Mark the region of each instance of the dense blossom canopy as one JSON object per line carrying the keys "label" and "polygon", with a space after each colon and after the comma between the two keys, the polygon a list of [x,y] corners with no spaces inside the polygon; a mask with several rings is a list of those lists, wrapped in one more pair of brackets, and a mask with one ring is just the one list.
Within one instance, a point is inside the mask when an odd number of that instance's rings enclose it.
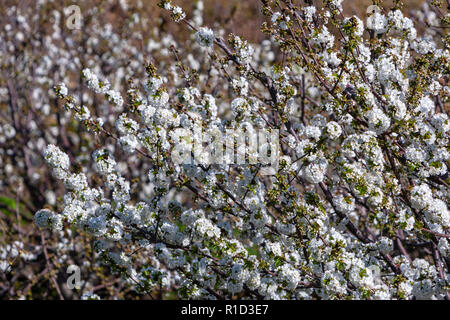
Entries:
{"label": "dense blossom canopy", "polygon": [[[49,43],[53,55],[67,66],[59,79],[45,79],[46,86],[30,88],[35,99],[51,99],[39,110],[42,116],[50,114],[49,103],[62,106],[54,115],[59,123],[47,129],[42,119],[32,123],[35,129],[22,129],[12,110],[13,123],[1,124],[0,144],[29,135],[32,158],[44,158],[53,177],[63,184],[65,192],[58,197],[49,188],[34,216],[36,228],[54,230],[60,252],[69,252],[68,240],[74,231],[93,241],[93,251],[81,259],[84,268],[92,268],[89,256],[95,257],[97,267],[106,266],[138,295],[146,295],[162,288],[184,299],[437,299],[450,298],[450,264],[449,159],[449,38],[445,32],[450,17],[436,7],[427,5],[413,16],[407,18],[398,0],[392,8],[384,8],[378,0],[365,17],[343,16],[342,0],[304,1],[262,1],[266,21],[261,28],[267,39],[256,45],[235,34],[228,34],[218,25],[203,26],[203,2],[197,1],[191,17],[170,0],[161,0],[159,6],[173,21],[192,33],[190,38],[177,42],[170,34],[157,30],[145,44],[150,57],[138,49],[139,36],[122,39],[106,26],[103,35],[108,47],[100,59],[94,49],[82,62],[70,60],[62,53],[70,51],[70,40],[65,49]],[[277,163],[269,170],[258,159],[248,140],[258,132],[278,140],[279,152],[269,140],[261,147]],[[205,136],[221,136],[225,145],[237,146],[237,153],[214,162],[209,151],[220,146],[216,140],[204,143]],[[8,270],[10,249],[0,248],[0,270]],[[88,283],[80,293],[86,299],[100,298]],[[36,67],[44,74],[51,72],[51,57]],[[129,25],[149,22],[136,13]],[[191,155],[190,161],[180,162],[175,152]],[[75,83],[64,76],[70,71],[80,75]],[[94,27],[87,43],[100,41]],[[44,137],[32,136],[27,130],[45,130]],[[28,150],[20,163],[30,167]],[[8,149],[2,149],[1,161],[7,162]],[[108,64],[108,77],[102,63]],[[5,88],[13,98],[12,87]],[[116,67],[118,60],[128,62]]]}

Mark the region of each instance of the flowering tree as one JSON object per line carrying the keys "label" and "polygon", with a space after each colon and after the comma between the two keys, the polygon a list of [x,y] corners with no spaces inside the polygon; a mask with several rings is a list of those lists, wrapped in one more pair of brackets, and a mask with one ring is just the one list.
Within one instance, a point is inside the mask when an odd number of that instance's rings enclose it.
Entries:
{"label": "flowering tree", "polygon": [[[108,78],[97,64],[109,58],[96,59],[95,53],[80,65],[78,82],[55,81],[54,92],[64,110],[57,111],[78,132],[82,131],[82,141],[48,141],[42,154],[54,178],[64,184],[64,196],[34,213],[37,228],[56,230],[64,238],[64,231],[74,230],[93,242],[93,256],[118,277],[124,288],[145,296],[163,288],[185,299],[414,299],[449,299],[450,215],[446,203],[450,197],[447,165],[449,160],[448,79],[449,73],[448,28],[449,18],[435,1],[410,18],[403,16],[401,1],[386,9],[380,1],[374,1],[364,18],[343,15],[342,0],[304,1],[261,1],[266,19],[261,30],[269,39],[254,45],[234,34],[227,35],[219,26],[203,26],[201,1],[197,2],[191,18],[177,4],[163,0],[157,5],[193,36],[179,43],[167,38],[146,41],[157,52],[151,57],[140,54],[129,40],[138,65],[121,68],[120,81],[110,82],[118,71],[113,68]],[[99,298],[88,285],[82,293],[84,298]],[[58,125],[62,136],[66,129]]]}

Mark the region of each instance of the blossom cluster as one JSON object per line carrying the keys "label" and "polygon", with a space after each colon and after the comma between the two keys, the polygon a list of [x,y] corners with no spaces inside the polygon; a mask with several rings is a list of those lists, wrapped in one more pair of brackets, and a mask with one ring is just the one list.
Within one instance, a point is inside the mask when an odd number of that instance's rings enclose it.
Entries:
{"label": "blossom cluster", "polygon": [[[428,40],[429,49],[424,49],[415,29],[397,8],[387,15],[377,11],[366,19],[365,27],[369,35],[376,36],[371,43],[364,38],[364,22],[357,17],[340,19],[341,1],[327,2],[326,9],[298,11],[290,1],[286,1],[283,13],[266,6],[265,11],[271,18],[266,30],[284,53],[295,52],[284,63],[265,67],[258,74],[253,47],[234,34],[227,43],[206,26],[198,28],[186,20],[186,25],[196,31],[195,40],[199,46],[218,47],[224,58],[209,56],[209,64],[214,65],[216,59],[229,60],[226,76],[234,92],[228,108],[211,95],[202,93],[185,67],[179,66],[186,84],[179,83],[176,91],[164,84],[167,78],[152,65],[148,66],[144,95],[135,86],[129,93],[130,104],[138,107],[121,114],[115,122],[117,144],[126,153],[148,158],[147,176],[152,189],[147,197],[136,203],[131,194],[131,183],[124,178],[110,152],[104,148],[96,150],[92,156],[105,188],[91,189],[83,174],[72,175],[59,150],[49,147],[55,155],[46,157],[57,178],[64,180],[68,190],[62,215],[65,221],[77,225],[98,239],[98,251],[105,261],[119,269],[123,276],[136,282],[136,291],[144,292],[157,285],[176,287],[181,298],[218,298],[235,296],[272,299],[339,298],[368,299],[416,298],[441,299],[447,296],[448,282],[447,263],[450,216],[445,202],[448,198],[448,185],[443,177],[447,172],[448,119],[443,110],[439,111],[432,97],[447,89],[438,82],[450,57],[447,49],[438,49],[435,42]],[[266,129],[284,129],[279,169],[265,182],[256,164],[221,164],[205,167],[204,150],[191,164],[171,162],[170,151],[184,139],[201,140],[202,130],[225,131],[230,124],[244,128],[255,123]],[[112,249],[111,241],[148,251],[151,260],[129,257]],[[423,258],[411,258],[409,244],[414,247],[428,242],[433,256],[432,264]],[[98,77],[84,70],[88,87],[99,93]],[[193,131],[190,137],[181,137],[176,129],[191,128],[200,119],[204,127]],[[311,36],[295,34],[294,21],[308,26]],[[331,33],[328,24],[342,25],[341,39]],[[429,69],[419,64],[420,58],[433,52]],[[53,216],[40,214],[39,225],[51,224]],[[170,2],[162,1],[161,6],[175,14]],[[197,203],[193,205],[184,197],[190,192]],[[293,68],[301,60],[304,68]],[[426,83],[417,80],[425,73]],[[250,91],[250,85],[261,94]],[[74,101],[70,95],[63,100]],[[434,84],[430,89],[424,83]]]}
{"label": "blossom cluster", "polygon": [[[110,48],[126,64],[116,67],[106,51],[101,59],[70,67],[78,72],[76,87],[72,81],[58,79],[52,83],[53,92],[47,93],[59,106],[55,138],[41,137],[37,152],[50,168],[53,194],[45,196],[33,217],[41,236],[51,231],[65,244],[56,246],[56,252],[69,252],[72,229],[92,241],[92,252],[84,258],[85,270],[107,266],[122,284],[136,294],[152,296],[155,291],[174,293],[184,299],[450,299],[449,255],[450,251],[449,166],[449,89],[446,82],[450,55],[447,41],[439,27],[448,25],[448,17],[425,5],[417,16],[407,17],[398,1],[392,8],[379,8],[362,17],[344,15],[342,0],[322,1],[321,6],[300,5],[301,1],[262,1],[265,20],[261,29],[268,39],[254,44],[235,34],[228,34],[219,25],[203,26],[203,2],[196,1],[192,18],[172,1],[162,0],[158,6],[192,36],[182,40],[162,31],[147,42],[120,40],[113,30],[105,30],[120,49]],[[254,127],[268,134],[277,132],[280,148],[276,155],[278,165],[274,172],[264,172],[263,163],[254,162],[255,152],[248,140]],[[19,118],[13,126],[0,125],[4,142],[19,141],[31,130],[21,129]],[[207,161],[218,142],[238,151],[221,163]],[[101,299],[89,281],[78,297],[82,299]],[[0,268],[7,269],[11,255],[2,249]],[[190,162],[176,161],[174,154],[193,154]],[[133,43],[144,43],[152,62]],[[146,21],[136,13],[132,24]],[[24,155],[24,168],[31,161]]]}

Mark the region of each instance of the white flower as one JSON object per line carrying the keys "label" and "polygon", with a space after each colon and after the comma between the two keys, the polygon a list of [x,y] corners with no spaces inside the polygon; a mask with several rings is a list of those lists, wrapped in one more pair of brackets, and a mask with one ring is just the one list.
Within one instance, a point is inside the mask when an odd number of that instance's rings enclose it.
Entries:
{"label": "white flower", "polygon": [[275,12],[272,16],[271,21],[273,24],[278,23],[279,27],[283,30],[287,30],[288,28],[287,24],[285,23],[290,21],[290,17],[286,15],[287,16],[283,16],[280,12]]}
{"label": "white flower", "polygon": [[199,218],[195,223],[195,227],[199,234],[211,238],[216,238],[220,237],[221,232],[219,228],[212,224],[210,220],[203,218]]}
{"label": "white flower", "polygon": [[343,24],[344,26],[350,24],[356,23],[356,25],[354,29],[352,29],[354,33],[355,34],[360,37],[362,37],[364,30],[364,25],[362,21],[356,16],[353,16],[349,18],[345,18],[343,21]]}
{"label": "white flower", "polygon": [[367,18],[366,25],[369,30],[373,30],[376,34],[381,34],[386,32],[387,30],[388,25],[386,17],[382,14],[377,11],[376,12]]}
{"label": "white flower", "polygon": [[81,300],[101,300],[99,296],[97,294],[91,293],[85,293],[81,296]]}
{"label": "white flower", "polygon": [[313,17],[316,12],[316,7],[314,6],[307,6],[302,8],[304,12],[306,22],[313,22]]}
{"label": "white flower", "polygon": [[42,209],[35,213],[35,222],[38,227],[43,228],[52,228],[56,230],[61,230],[62,228],[62,221],[60,216],[55,214],[55,213],[47,209]]}
{"label": "white flower", "polygon": [[76,113],[74,117],[78,120],[81,121],[87,120],[91,117],[89,109],[85,106],[82,106]]}
{"label": "white flower", "polygon": [[320,137],[322,133],[322,132],[319,127],[315,126],[306,126],[304,130],[304,132],[305,136],[314,140],[318,140]]}
{"label": "white flower", "polygon": [[342,2],[345,0],[331,0],[331,3],[332,7],[336,8],[337,10],[342,11],[343,7],[342,9]]}
{"label": "white flower", "polygon": [[405,155],[408,160],[413,162],[420,163],[426,160],[427,156],[427,152],[419,147],[411,146],[408,146],[405,151]]}
{"label": "white flower", "polygon": [[251,273],[249,278],[246,283],[248,287],[252,290],[253,290],[257,289],[260,285],[261,284],[261,280],[259,272],[256,271]]}
{"label": "white flower", "polygon": [[444,238],[440,238],[438,245],[438,248],[443,257],[450,257],[450,245],[448,240]]}
{"label": "white flower", "polygon": [[429,115],[434,113],[435,105],[432,99],[428,96],[423,96],[419,101],[418,106],[413,110],[417,113],[422,117],[428,117]]}
{"label": "white flower", "polygon": [[105,94],[109,101],[120,107],[123,105],[123,98],[120,93],[114,90],[110,90],[105,93]]}
{"label": "white flower", "polygon": [[248,83],[245,77],[241,77],[238,79],[233,79],[232,82],[233,89],[234,89],[241,95],[246,96],[248,92]]}
{"label": "white flower", "polygon": [[378,108],[376,108],[369,110],[366,114],[367,120],[368,118],[369,128],[370,130],[374,131],[379,134],[384,132],[389,128],[390,124],[390,119],[382,110]]}
{"label": "white flower", "polygon": [[244,116],[249,114],[249,105],[247,101],[243,98],[235,98],[231,103],[231,109],[233,113],[235,116],[239,116],[240,115]]}
{"label": "white flower", "polygon": [[340,125],[336,122],[335,121],[331,121],[326,124],[326,131],[330,139],[334,140],[340,137],[342,133],[342,129]]}
{"label": "white flower", "polygon": [[59,148],[52,144],[47,146],[44,152],[44,157],[47,162],[53,169],[53,173],[56,178],[63,178],[67,175],[67,171],[70,165],[70,160],[67,154],[61,151]]}
{"label": "white flower", "polygon": [[387,237],[381,237],[378,242],[378,247],[381,253],[387,254],[393,250],[393,240]]}
{"label": "white flower", "polygon": [[197,43],[201,45],[202,46],[210,47],[213,45],[215,38],[214,33],[211,29],[206,27],[202,27],[197,31],[195,35]]}
{"label": "white flower", "polygon": [[2,130],[3,132],[3,133],[6,138],[7,139],[11,139],[15,137],[16,133],[16,131],[13,126],[8,123],[1,128],[0,126],[0,134]]}
{"label": "white flower", "polygon": [[[442,229],[441,226],[446,228],[450,227],[450,213],[445,202],[439,199],[433,199],[428,205],[425,209],[425,216],[430,223],[431,223],[430,227],[433,229],[438,229],[438,233]],[[435,226],[432,224],[438,224]]]}
{"label": "white flower", "polygon": [[100,82],[99,78],[89,69],[87,68],[82,71],[82,76],[86,79],[88,87],[93,90],[97,93],[105,93],[109,88],[109,83],[105,82]]}
{"label": "white flower", "polygon": [[57,88],[57,89],[62,96],[66,96],[68,93],[68,89],[65,84],[66,83],[61,83]]}
{"label": "white flower", "polygon": [[332,48],[334,44],[334,35],[331,34],[326,26],[322,26],[320,33],[319,33],[312,37],[312,42],[319,45],[323,44],[327,48]]}
{"label": "white flower", "polygon": [[343,197],[345,196],[339,195],[333,199],[333,204],[335,205],[337,210],[344,213],[350,213],[354,210],[355,206],[355,202],[353,197],[349,196]]}
{"label": "white flower", "polygon": [[73,174],[67,177],[64,182],[65,182],[67,188],[68,188],[75,191],[80,191],[84,189],[88,188],[87,178],[86,177],[84,173],[81,173],[77,174]]}
{"label": "white flower", "polygon": [[99,149],[95,151],[94,151],[92,155],[93,160],[96,162],[96,167],[97,169],[100,173],[105,175],[113,173],[116,169],[116,165],[117,165],[116,161],[110,156],[108,151],[104,149]]}
{"label": "white flower", "polygon": [[162,108],[166,107],[167,103],[169,102],[169,98],[170,98],[168,94],[165,90],[159,90],[154,94],[150,95],[148,99],[150,105],[151,105],[156,108]]}
{"label": "white flower", "polygon": [[122,146],[123,150],[129,153],[134,153],[139,144],[139,142],[136,136],[128,134],[119,138],[118,143]]}
{"label": "white flower", "polygon": [[139,126],[137,122],[127,117],[125,113],[120,115],[118,119],[116,120],[115,125],[118,131],[122,134],[134,134],[139,130]]}
{"label": "white flower", "polygon": [[326,171],[328,167],[328,162],[325,158],[321,158],[321,159],[313,161],[313,162],[309,164],[304,168],[302,170],[302,174],[306,181],[310,183],[316,184],[322,182],[326,173]]}
{"label": "white flower", "polygon": [[342,276],[341,274],[332,272],[331,270],[326,270],[322,277],[322,283],[327,291],[333,294],[345,294],[347,290],[346,285],[347,282],[345,280]]}
{"label": "white flower", "polygon": [[428,206],[433,200],[432,194],[431,190],[427,184],[416,185],[410,192],[411,196],[411,202],[412,206],[416,209],[421,210]]}
{"label": "white flower", "polygon": [[186,15],[183,11],[181,7],[177,6],[173,6],[175,7],[170,7],[170,9],[168,9],[172,11],[172,16],[175,22],[178,22],[182,20],[186,17]]}
{"label": "white flower", "polygon": [[419,41],[414,41],[412,44],[412,49],[413,47],[415,51],[423,55],[432,52],[436,47],[436,46],[433,40],[429,38],[425,38],[421,39],[417,40]]}
{"label": "white flower", "polygon": [[286,283],[286,286],[285,286],[287,290],[294,290],[298,285],[301,279],[300,273],[290,264],[285,263],[280,269],[279,272],[279,276],[281,281]]}
{"label": "white flower", "polygon": [[447,133],[449,130],[450,132],[450,122],[448,119],[448,115],[444,113],[438,113],[432,116],[431,122],[436,130],[437,130],[442,133]]}

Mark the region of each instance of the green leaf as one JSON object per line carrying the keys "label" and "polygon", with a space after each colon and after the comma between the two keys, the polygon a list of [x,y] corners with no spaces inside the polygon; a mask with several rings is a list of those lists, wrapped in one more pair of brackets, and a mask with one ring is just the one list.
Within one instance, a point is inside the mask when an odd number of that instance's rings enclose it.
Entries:
{"label": "green leaf", "polygon": [[3,204],[15,210],[16,208],[16,200],[11,198],[7,197],[0,196],[0,204]]}
{"label": "green leaf", "polygon": [[279,256],[278,256],[274,258],[275,262],[275,268],[276,268],[280,267],[283,263],[283,258]]}

